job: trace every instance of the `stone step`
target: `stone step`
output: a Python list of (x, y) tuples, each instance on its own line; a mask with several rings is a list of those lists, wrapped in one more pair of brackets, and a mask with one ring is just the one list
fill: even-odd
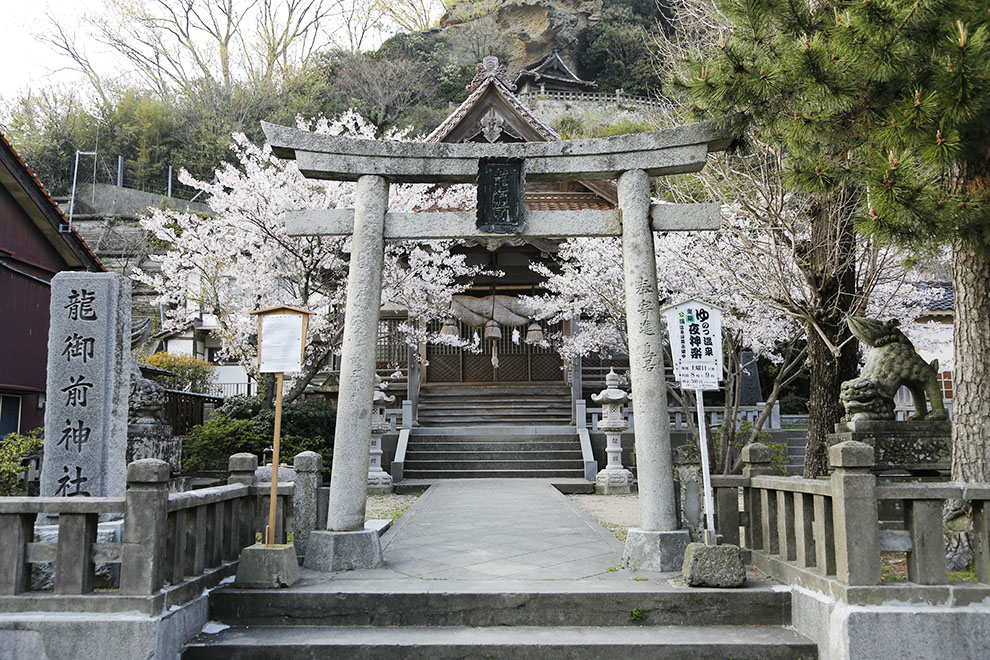
[(570, 408), (560, 410), (540, 408), (529, 409), (515, 408), (504, 409), (490, 408), (479, 408), (475, 406), (466, 406), (461, 408), (440, 408), (429, 410), (421, 410), (419, 416), (421, 420), (436, 417), (447, 417), (452, 418), (461, 417), (482, 418), (503, 419), (507, 418), (523, 420), (532, 419), (540, 419), (548, 417), (570, 420)]
[(300, 626), (372, 626), (366, 630), (375, 635), (374, 627), (397, 626), (620, 626), (622, 634), (613, 634), (613, 642), (634, 626), (717, 626), (729, 621), (738, 626), (791, 624), (791, 593), (773, 590), (766, 587), (737, 589), (703, 589), (671, 588), (644, 582), (633, 585), (589, 585), (565, 582), (526, 587), (491, 583), (491, 588), (461, 587), (461, 583), (390, 586), (384, 582), (373, 587), (335, 583), (332, 590), (265, 589), (245, 590), (227, 586), (210, 592), (210, 619), (229, 626), (284, 626), (291, 629)]
[(543, 449), (567, 448), (579, 442), (575, 434), (555, 436), (541, 436), (537, 435), (527, 436), (514, 435), (498, 436), (470, 436), (454, 435), (448, 436), (438, 435), (410, 437), (410, 446), (421, 446), (427, 444), (434, 444), (441, 445), (440, 449), (454, 450), (470, 445), (490, 445), (493, 450), (506, 450), (512, 447)]
[(483, 657), (546, 660), (609, 657), (620, 657), (629, 660), (711, 660), (715, 658), (733, 658), (737, 660), (810, 660), (817, 657), (817, 648), (812, 642), (789, 630), (773, 626), (674, 627), (644, 625), (625, 628), (619, 636), (614, 629), (599, 627), (465, 627), (443, 628), (434, 627), (372, 628), (361, 626), (335, 627), (272, 627), (230, 628), (217, 634), (199, 636), (183, 651), (182, 660), (314, 660), (321, 658), (434, 660)]
[(523, 395), (530, 393), (570, 397), (570, 386), (554, 383), (483, 384), (422, 385), (421, 396), (476, 396), (499, 395)]
[(477, 457), (459, 460), (446, 458), (439, 460), (429, 460), (411, 459), (407, 457), (404, 466), (404, 474), (410, 474), (414, 472), (426, 471), (493, 470), (508, 470), (512, 471), (533, 470), (583, 470), (584, 465), (581, 459), (531, 460), (526, 458), (504, 459), (488, 459)]
[(529, 462), (563, 460), (582, 461), (582, 453), (580, 449), (544, 450), (492, 450), (488, 449), (475, 451), (425, 450), (410, 445), (407, 451), (405, 465), (409, 465), (414, 462), (427, 461), (447, 460), (458, 461), (462, 460), (485, 461), (498, 460), (502, 461), (515, 459), (524, 460)]
[(485, 469), (469, 470), (420, 470), (404, 469), (404, 479), (451, 479), (474, 478), (584, 478), (584, 469), (543, 469), (489, 470)]
[(483, 452), (487, 451), (510, 452), (533, 451), (568, 451), (575, 450), (580, 451), (580, 446), (576, 440), (558, 441), (543, 441), (539, 440), (529, 441), (512, 440), (475, 442), (471, 440), (466, 440), (459, 442), (443, 442), (421, 441), (416, 440), (409, 443), (406, 455), (414, 451), (435, 452)]
[(529, 412), (546, 410), (570, 412), (571, 406), (569, 402), (563, 402), (556, 400), (538, 400), (529, 399), (525, 400), (498, 401), (482, 400), (464, 400), (448, 401), (420, 400), (418, 405), (420, 413), (436, 411), (468, 409), (483, 406), (493, 409), (504, 410), (516, 410)]
[(432, 428), (422, 425), (413, 429), (412, 438), (431, 436), (461, 436), (484, 437), (524, 436), (538, 435), (549, 436), (570, 436), (575, 437), (577, 432), (576, 427), (571, 425), (519, 425), (510, 429), (504, 428), (493, 428), (489, 430), (481, 430), (474, 428), (458, 428), (454, 427), (440, 428)]
[(488, 415), (484, 416), (478, 415), (464, 416), (433, 415), (429, 416), (422, 416), (419, 421), (421, 424), (434, 427), (439, 426), (488, 427), (495, 426), (499, 427), (516, 426), (523, 423), (554, 424), (566, 425), (570, 423), (570, 416), (538, 416), (530, 415), (518, 418), (510, 418), (500, 415)]

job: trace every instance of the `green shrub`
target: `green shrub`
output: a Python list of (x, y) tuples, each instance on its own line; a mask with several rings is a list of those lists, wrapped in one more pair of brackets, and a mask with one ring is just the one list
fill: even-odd
[(216, 412), (202, 424), (192, 428), (183, 440), (183, 471), (217, 470), (226, 471), (229, 457), (235, 453), (248, 452), (261, 457), (263, 451), (271, 442), (271, 438), (259, 433), (252, 421), (245, 419), (231, 419)]
[(0, 496), (20, 495), (25, 494), (21, 477), (25, 468), (23, 461), (32, 455), (42, 451), (44, 443), (44, 433), (42, 428), (36, 428), (26, 434), (10, 433), (0, 440)]
[[(321, 438), (332, 441), (335, 427), (335, 409), (330, 403), (323, 399), (314, 398), (295, 402), (283, 407), (281, 428), (284, 435), (291, 435), (312, 438)], [(268, 410), (256, 414), (253, 418), (253, 422), (258, 432), (272, 438), (274, 431), (274, 410)]]
[(259, 413), (262, 407), (262, 402), (258, 397), (243, 395), (234, 395), (225, 398), (223, 404), (215, 410), (214, 414), (222, 415), (232, 419), (244, 420), (252, 418)]
[(654, 130), (653, 126), (647, 122), (639, 122), (628, 119), (620, 119), (614, 123), (597, 129), (593, 137), (606, 137), (622, 135), (626, 134), (648, 132)]
[(145, 363), (151, 366), (171, 372), (170, 375), (153, 376), (152, 379), (168, 389), (178, 390), (199, 393), (209, 393), (211, 387), (216, 376), (214, 365), (208, 362), (189, 355), (179, 355), (163, 352), (159, 352), (145, 358)]
[(808, 397), (793, 393), (789, 393), (779, 398), (781, 414), (808, 414), (808, 410), (807, 405)]
[[(193, 427), (184, 439), (184, 471), (213, 470), (226, 471), (228, 457), (235, 453), (245, 452), (257, 455), (261, 461), (264, 457), (264, 450), (272, 446), (274, 431), (274, 411), (261, 411), (261, 401), (255, 397), (235, 396), (228, 398), (204, 424)], [(295, 455), (303, 451), (314, 451), (324, 458), (324, 473), (329, 474), (332, 456), (335, 415), (334, 406), (322, 399), (310, 399), (283, 406), (280, 445), (280, 462), (290, 464)]]

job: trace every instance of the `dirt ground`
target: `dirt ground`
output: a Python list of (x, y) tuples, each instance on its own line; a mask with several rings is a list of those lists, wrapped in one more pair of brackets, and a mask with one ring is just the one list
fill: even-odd
[(610, 531), (620, 540), (624, 541), (626, 537), (628, 528), (640, 526), (641, 516), (638, 494), (627, 495), (568, 495), (569, 499), (597, 520)]

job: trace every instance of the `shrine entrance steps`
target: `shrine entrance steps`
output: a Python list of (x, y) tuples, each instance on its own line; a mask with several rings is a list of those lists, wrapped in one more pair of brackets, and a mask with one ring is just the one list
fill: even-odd
[(418, 404), (417, 421), (420, 426), (432, 428), (445, 427), (540, 426), (571, 425), (572, 407), (569, 385), (558, 382), (544, 383), (516, 383), (494, 384), (463, 383), (449, 384), (425, 384), (420, 391)]
[(290, 588), (253, 590), (224, 586), (209, 593), (209, 626), (184, 649), (183, 660), (313, 660), (317, 658), (386, 659), (510, 658), (544, 660), (597, 658), (660, 659), (813, 660), (818, 657), (816, 645), (789, 629), (792, 615), (791, 593), (753, 575), (741, 589), (690, 589), (677, 574), (629, 570), (621, 566), (622, 543), (546, 480), (529, 479), (441, 480), (425, 492), (382, 538), (384, 562), (381, 568), (325, 573), (302, 569), (302, 579)]
[(815, 660), (818, 656), (816, 644), (785, 627), (790, 621), (790, 593), (706, 590), (648, 591), (622, 588), (586, 590), (565, 585), (560, 589), (537, 591), (464, 591), (449, 587), (408, 592), (385, 588), (346, 592), (299, 592), (292, 590), (234, 593), (210, 599), (210, 620), (230, 627), (217, 634), (200, 636), (185, 649), (182, 660), (226, 660), (407, 659), (504, 658), (544, 660), (598, 658), (704, 660)]
[(574, 426), (548, 427), (528, 427), (518, 425), (514, 427), (495, 426), (479, 427), (415, 428), (410, 436), (403, 471), (403, 480), (432, 480), (456, 478), (529, 478), (585, 479), (585, 471), (580, 442)]

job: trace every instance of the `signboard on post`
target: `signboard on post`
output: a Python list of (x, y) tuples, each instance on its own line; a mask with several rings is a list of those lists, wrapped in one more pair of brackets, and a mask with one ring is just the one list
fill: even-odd
[(683, 389), (700, 390), (717, 390), (723, 369), (721, 320), (722, 310), (715, 306), (693, 299), (664, 309), (670, 341), (675, 377)]
[(277, 373), (275, 418), (274, 427), (271, 487), (269, 507), (269, 522), (265, 535), (265, 543), (269, 546), (274, 545), (274, 537), (277, 501), (278, 470), (284, 372), (297, 372), (302, 370), (305, 346), (305, 340), (310, 312), (304, 309), (286, 306), (281, 306), (251, 312), (258, 317), (258, 344), (259, 370), (263, 373)]
[(675, 376), (683, 390), (695, 390), (697, 405), (698, 426), (706, 516), (705, 542), (711, 546), (717, 543), (714, 525), (713, 502), (708, 455), (707, 427), (705, 420), (703, 394), (704, 390), (717, 390), (722, 374), (722, 361), (721, 308), (692, 299), (663, 309), (667, 323)]

